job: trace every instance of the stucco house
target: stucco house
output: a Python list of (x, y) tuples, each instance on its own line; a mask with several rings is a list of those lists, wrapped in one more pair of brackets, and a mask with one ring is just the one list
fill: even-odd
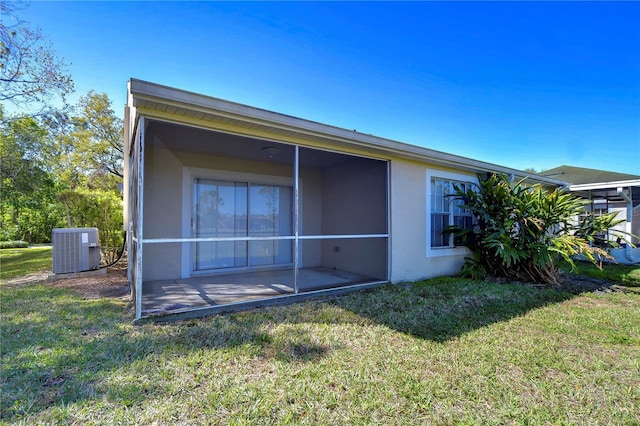
[[(561, 180), (567, 183), (568, 189), (589, 202), (585, 209), (596, 214), (602, 213), (617, 212), (617, 218), (625, 221), (615, 227), (604, 237), (611, 240), (617, 239), (616, 230), (637, 236), (640, 236), (640, 175), (633, 175), (601, 170), (563, 165), (558, 167), (540, 172), (543, 176)], [(640, 263), (640, 249), (625, 244), (624, 248), (611, 250), (612, 254), (619, 263)], [(635, 237), (628, 238), (636, 246), (640, 245), (640, 239)]]
[(129, 278), (135, 300), (136, 318), (166, 313), (196, 316), (231, 308), (259, 305), (332, 292), (348, 291), (387, 282), (395, 283), (458, 273), (467, 252), (442, 231), (448, 224), (471, 225), (470, 215), (448, 196), (454, 183), (476, 182), (478, 173), (497, 172), (557, 187), (562, 181), (463, 157), (298, 118), (135, 79), (128, 83), (128, 99), (125, 115), (125, 223), (128, 229)]

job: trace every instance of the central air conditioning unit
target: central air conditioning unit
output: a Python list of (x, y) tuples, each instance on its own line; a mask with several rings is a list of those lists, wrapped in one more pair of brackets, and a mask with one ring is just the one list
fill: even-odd
[(99, 269), (100, 265), (100, 249), (97, 228), (55, 228), (52, 232), (53, 260), (53, 270), (54, 274), (74, 273)]

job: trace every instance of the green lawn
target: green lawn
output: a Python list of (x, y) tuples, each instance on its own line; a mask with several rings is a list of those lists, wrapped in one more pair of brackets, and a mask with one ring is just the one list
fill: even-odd
[(640, 295), (619, 293), (573, 295), (536, 287), (452, 279), (437, 279), (401, 287), (389, 286), (328, 301), (317, 301), (163, 325), (132, 325), (131, 307), (115, 299), (86, 300), (70, 291), (37, 284), (0, 288), (2, 299), (1, 422), (31, 424), (53, 423), (98, 424), (524, 424), (638, 424), (640, 408)]
[(583, 262), (577, 263), (577, 272), (581, 274), (614, 282), (630, 287), (640, 287), (640, 267), (638, 266), (615, 264), (604, 264), (602, 270), (601, 270), (591, 263)]
[(5, 280), (26, 275), (30, 273), (43, 272), (41, 271), (51, 270), (52, 266), (52, 251), (51, 247), (31, 247), (24, 249), (4, 249), (0, 250), (0, 280)]

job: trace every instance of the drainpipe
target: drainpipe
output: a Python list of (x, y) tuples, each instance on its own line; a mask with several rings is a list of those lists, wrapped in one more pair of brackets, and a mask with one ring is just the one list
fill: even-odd
[[(630, 233), (631, 226), (633, 214), (633, 203), (630, 195), (626, 193), (622, 187), (618, 187), (617, 190), (617, 194), (621, 195), (626, 202), (626, 210), (627, 232)], [(632, 257), (631, 246), (628, 242), (626, 245), (625, 255), (629, 261), (633, 262), (637, 261)]]

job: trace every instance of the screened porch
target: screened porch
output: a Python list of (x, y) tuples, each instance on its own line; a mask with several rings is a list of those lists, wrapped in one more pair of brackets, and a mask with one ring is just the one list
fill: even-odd
[(130, 249), (135, 263), (130, 279), (136, 283), (136, 314), (138, 318), (159, 313), (169, 313), (212, 306), (227, 306), (231, 309), (250, 301), (263, 300), (385, 282), (389, 280), (388, 162), (335, 151), (232, 134), (141, 117), (129, 160), (130, 180), (129, 208), (140, 213), (130, 225), (132, 238)]

